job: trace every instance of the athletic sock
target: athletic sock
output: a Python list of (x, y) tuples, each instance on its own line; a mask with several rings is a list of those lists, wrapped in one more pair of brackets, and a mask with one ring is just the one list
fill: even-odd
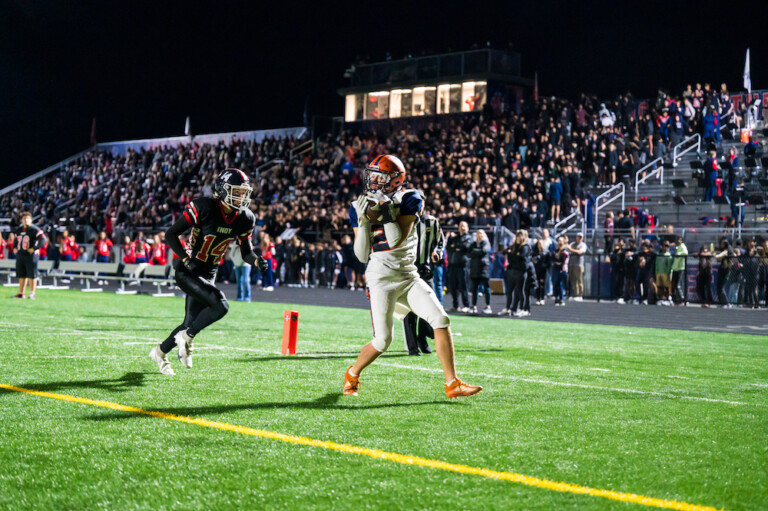
[(176, 346), (175, 337), (178, 332), (182, 331), (185, 327), (183, 324), (174, 329), (167, 339), (160, 344), (160, 348), (164, 353), (168, 353)]

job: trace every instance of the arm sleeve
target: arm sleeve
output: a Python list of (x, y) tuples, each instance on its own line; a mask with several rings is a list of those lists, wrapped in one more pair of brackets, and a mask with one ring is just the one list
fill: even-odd
[(38, 229), (37, 231), (34, 249), (37, 250), (45, 246), (47, 239), (45, 235), (42, 230)]
[(240, 250), (242, 258), (247, 264), (252, 265), (259, 260), (259, 256), (253, 252), (253, 247), (251, 242), (251, 238), (252, 237), (248, 236), (244, 239), (239, 239)]
[(186, 252), (179, 238), (190, 226), (191, 224), (187, 217), (186, 213), (180, 217), (166, 232), (166, 239), (169, 246), (178, 257), (183, 259), (187, 257)]
[(369, 259), (371, 250), (371, 242), (370, 227), (368, 223), (364, 223), (357, 228), (353, 248), (355, 255), (361, 263), (367, 263)]
[(389, 247), (393, 248), (397, 246), (400, 242), (402, 237), (402, 232), (400, 226), (397, 221), (386, 223), (383, 226), (386, 239)]

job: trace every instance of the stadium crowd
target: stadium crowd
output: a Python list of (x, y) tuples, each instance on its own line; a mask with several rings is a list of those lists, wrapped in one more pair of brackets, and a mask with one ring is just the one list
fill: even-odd
[[(662, 90), (644, 113), (629, 92), (606, 103), (584, 94), (575, 102), (553, 97), (505, 106), (492, 99), (480, 115), (464, 115), (431, 122), (421, 130), (412, 126), (380, 134), (352, 131), (320, 137), (311, 152), (293, 155), (291, 150), (300, 140), (271, 138), (258, 143), (234, 139), (231, 144), (181, 144), (114, 155), (103, 151), (91, 151), (57, 171), (0, 197), (0, 211), (15, 223), (22, 210), (31, 210), (39, 225), (56, 225), (60, 217), (73, 219), (66, 227), (89, 226), (92, 232), (101, 232), (94, 255), (86, 253), (67, 232), (57, 234), (52, 254), (65, 260), (109, 257), (105, 244), (123, 241), (119, 259), (126, 263), (167, 264), (168, 249), (161, 235), (152, 235), (171, 223), (196, 194), (210, 195), (213, 177), (223, 169), (236, 166), (251, 174), (267, 161), (279, 162), (255, 177), (252, 207), (256, 213), (262, 254), (273, 259), (274, 280), (291, 285), (363, 286), (363, 268), (353, 257), (348, 217), (348, 205), (362, 190), (361, 169), (382, 152), (399, 155), (409, 170), (409, 185), (424, 192), (427, 210), (450, 232), (464, 222), (475, 231), (503, 227), (510, 232), (536, 233), (529, 257), (509, 252), (509, 248), (489, 253), (489, 272), (498, 277), (506, 265), (519, 274), (507, 282), (507, 288), (528, 289), (541, 278), (541, 265), (546, 264), (546, 286), (563, 287), (569, 272), (573, 298), (582, 297), (578, 275), (585, 253), (563, 248), (557, 240), (543, 241), (552, 252), (551, 263), (543, 263), (542, 231), (590, 203), (598, 189), (623, 181), (631, 185), (633, 176), (646, 162), (667, 157), (671, 148), (692, 133), (700, 133), (716, 144), (721, 140), (721, 127), (738, 126), (750, 107), (745, 103), (736, 111), (724, 83), (719, 91), (697, 84), (675, 98)], [(617, 214), (621, 228), (652, 232), (660, 220), (646, 210), (635, 209)], [(227, 257), (221, 274), (230, 280), (243, 265)], [(645, 277), (637, 286), (639, 301), (649, 299)], [(474, 302), (463, 307), (476, 307), (477, 288), (468, 276), (464, 280), (473, 290)], [(507, 301), (507, 309), (523, 310), (514, 297)], [(634, 296), (627, 285), (621, 287), (625, 302)], [(613, 230), (613, 217), (609, 216), (604, 227)], [(273, 288), (274, 281), (265, 278), (264, 288)]]

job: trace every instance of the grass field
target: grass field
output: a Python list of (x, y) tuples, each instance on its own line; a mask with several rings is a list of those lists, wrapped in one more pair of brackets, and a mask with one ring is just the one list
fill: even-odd
[[(724, 509), (766, 509), (768, 505), (768, 343), (767, 337), (463, 317), (454, 318), (458, 369), (465, 380), (486, 387), (477, 397), (447, 401), (437, 356), (407, 357), (398, 328), (392, 349), (363, 375), (359, 398), (341, 397), (342, 374), (370, 335), (369, 311), (300, 306), (299, 357), (279, 356), (284, 305), (232, 303), (229, 315), (197, 337), (195, 369), (184, 371), (173, 356), (176, 377), (163, 377), (147, 356), (152, 344), (165, 337), (182, 317), (182, 299), (42, 290), (35, 302), (10, 300), (13, 289), (0, 289), (0, 383), (48, 393), (45, 397), (0, 388), (0, 509), (360, 509), (640, 509), (646, 506), (566, 491), (530, 486), (528, 478), (513, 482), (426, 466), (415, 466), (327, 448), (255, 436), (246, 430), (225, 431), (206, 422), (184, 423), (162, 414), (194, 418), (526, 476), (574, 485)], [(114, 403), (160, 413), (156, 415), (106, 408), (104, 404), (61, 400), (60, 395)]]

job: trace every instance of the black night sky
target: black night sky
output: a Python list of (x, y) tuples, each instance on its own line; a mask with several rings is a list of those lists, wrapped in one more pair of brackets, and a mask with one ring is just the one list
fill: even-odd
[(768, 87), (768, 2), (585, 2), (471, 2), (467, 1), (413, 2), (171, 2), (0, 0), (0, 187), (8, 184), (88, 147), (92, 116), (97, 118), (97, 140), (102, 141), (182, 135), (186, 115), (191, 116), (194, 134), (303, 125), (305, 103), (310, 116), (342, 116), (343, 102), (335, 91), (346, 84), (343, 72), (358, 54), (382, 61), (387, 50), (397, 59), (413, 53), (468, 49), (474, 44), (506, 47), (509, 42), (522, 56), (524, 77), (538, 71), (541, 94), (574, 97), (584, 90), (608, 97), (630, 89), (636, 97), (651, 97), (660, 85), (677, 94), (687, 82), (726, 82), (731, 90), (739, 91), (746, 47), (751, 47), (753, 89)]

